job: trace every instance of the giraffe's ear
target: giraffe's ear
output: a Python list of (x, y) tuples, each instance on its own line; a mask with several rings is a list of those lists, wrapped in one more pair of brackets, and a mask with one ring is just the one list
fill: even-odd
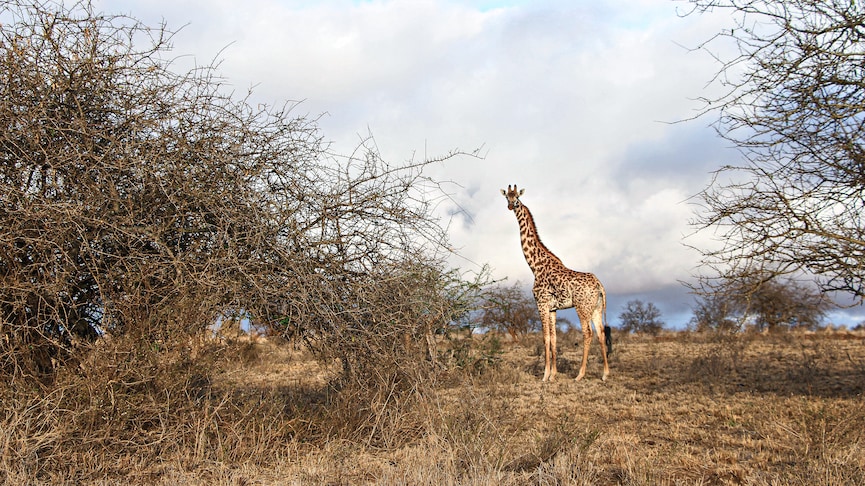
[(501, 189), (501, 194), (506, 196), (507, 195), (505, 190), (503, 189)]
[(524, 194), (525, 190), (526, 189), (521, 189), (519, 193), (519, 196), (522, 196)]

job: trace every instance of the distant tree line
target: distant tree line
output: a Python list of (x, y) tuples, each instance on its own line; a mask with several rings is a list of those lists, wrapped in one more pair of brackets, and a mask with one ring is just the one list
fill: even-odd
[[(718, 293), (698, 297), (693, 308), (693, 315), (688, 324), (689, 329), (700, 332), (709, 331), (736, 332), (749, 330), (773, 332), (798, 329), (815, 330), (821, 327), (831, 304), (820, 291), (811, 286), (792, 281), (770, 281), (760, 286), (758, 291), (750, 294), (732, 292), (724, 295)], [(516, 342), (527, 334), (539, 330), (538, 310), (530, 290), (518, 282), (507, 286), (501, 282), (485, 289), (482, 294), (482, 302), (475, 306), (481, 310), (474, 320), (476, 327), (509, 333)], [(662, 313), (654, 303), (633, 299), (625, 304), (618, 316), (618, 323), (610, 323), (621, 332), (657, 335), (668, 325), (662, 318)], [(559, 323), (568, 327), (574, 324), (568, 321)]]

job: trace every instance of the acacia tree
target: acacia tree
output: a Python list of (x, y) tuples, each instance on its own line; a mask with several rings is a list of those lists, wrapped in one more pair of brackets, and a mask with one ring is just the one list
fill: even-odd
[[(729, 9), (736, 24), (721, 31), (703, 46), (712, 49), (722, 63), (716, 79), (725, 89), (721, 97), (706, 100), (709, 113), (717, 114), (716, 131), (739, 148), (744, 156), (742, 163), (726, 165), (717, 172), (712, 183), (697, 196), (703, 207), (694, 224), (698, 229), (716, 231), (722, 246), (712, 250), (703, 249), (703, 263), (713, 269), (716, 275), (703, 275), (700, 290), (705, 292), (733, 277), (757, 285), (778, 275), (813, 275), (823, 291), (840, 291), (861, 300), (865, 295), (865, 126), (865, 9), (860, 1), (845, 0), (692, 0), (695, 12)], [(735, 55), (723, 55), (731, 44)]]
[(771, 331), (798, 328), (815, 330), (821, 325), (827, 309), (827, 301), (825, 297), (807, 286), (803, 285), (791, 280), (785, 281), (772, 280), (765, 283), (751, 296), (749, 308), (750, 313), (754, 315), (754, 325), (757, 330), (764, 330)]
[(628, 301), (619, 317), (621, 322), (621, 329), (626, 332), (640, 332), (652, 334), (658, 334), (663, 328), (665, 323), (660, 319), (661, 313), (659, 309), (651, 302), (644, 304), (640, 299)]
[(171, 70), (170, 44), (173, 33), (164, 27), (150, 28), (129, 17), (96, 13), (89, 2), (69, 4), (19, 0), (0, 4), (0, 228), (0, 371), (20, 376), (50, 373), (54, 364), (76, 356), (76, 344), (106, 333), (155, 344), (203, 330), (220, 318), (241, 314), (307, 344), (318, 355), (340, 357), (349, 371), (365, 363), (396, 362), (376, 355), (380, 352), (408, 353), (404, 348), (378, 346), (370, 337), (417, 334), (417, 329), (447, 325), (471, 286), (446, 272), (447, 236), (432, 209), (443, 195), (439, 183), (422, 174), (429, 160), (392, 164), (383, 161), (370, 142), (348, 156), (331, 156), (313, 119), (292, 115), (293, 104), (272, 108), (235, 99), (211, 66), (177, 74)]
[(739, 330), (741, 326), (741, 302), (732, 295), (724, 295), (719, 292), (700, 296), (696, 300), (694, 308), (694, 314), (690, 320), (688, 325), (690, 329), (698, 332), (715, 331), (722, 331), (731, 332)]
[(479, 322), (484, 327), (508, 332), (516, 343), (529, 332), (539, 329), (540, 323), (537, 306), (532, 295), (526, 290), (519, 281), (509, 286), (499, 283), (485, 291), (483, 307)]
[[(693, 329), (700, 331), (715, 330), (734, 331), (743, 329), (746, 325), (758, 331), (771, 331), (788, 330), (796, 328), (815, 330), (821, 325), (830, 304), (826, 297), (811, 286), (802, 284), (792, 280), (767, 280), (758, 278), (759, 283), (746, 283), (741, 286), (751, 291), (733, 291), (726, 294), (716, 293), (704, 296), (699, 300), (690, 324)], [(738, 283), (727, 283), (726, 289), (735, 289)]]

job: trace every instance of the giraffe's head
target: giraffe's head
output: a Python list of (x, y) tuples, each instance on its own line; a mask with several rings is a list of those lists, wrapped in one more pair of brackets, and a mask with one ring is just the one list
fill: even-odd
[(507, 190), (502, 189), (501, 192), (506, 198), (508, 202), (508, 209), (513, 210), (520, 206), (521, 202), (519, 201), (519, 197), (524, 193), (525, 189), (518, 190), (515, 184), (512, 189), (510, 184)]

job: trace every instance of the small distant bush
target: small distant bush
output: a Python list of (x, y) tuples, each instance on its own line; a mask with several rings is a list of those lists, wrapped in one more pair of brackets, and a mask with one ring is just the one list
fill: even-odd
[(657, 335), (664, 327), (665, 323), (660, 319), (661, 313), (653, 303), (644, 304), (640, 299), (628, 301), (620, 316), (620, 329), (625, 332), (636, 332)]

